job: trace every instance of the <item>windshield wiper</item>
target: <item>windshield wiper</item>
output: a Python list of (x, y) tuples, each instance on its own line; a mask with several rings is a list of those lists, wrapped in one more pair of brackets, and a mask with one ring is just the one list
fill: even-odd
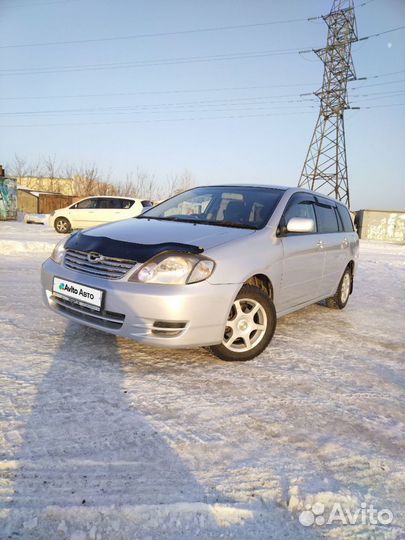
[(162, 220), (166, 220), (169, 218), (154, 216), (143, 215), (139, 215), (134, 217), (136, 218), (134, 219), (147, 219)]
[(237, 223), (229, 221), (217, 221), (197, 219), (189, 219), (176, 216), (158, 217), (145, 215), (141, 215), (136, 217), (139, 219), (151, 219), (167, 221), (172, 221), (188, 223), (227, 227), (247, 229), (254, 230), (258, 230), (258, 227), (254, 225), (244, 224)]
[(158, 217), (145, 215), (141, 215), (136, 217), (146, 219), (151, 219), (167, 221), (185, 222), (188, 223), (207, 223), (204, 220), (192, 219), (185, 217), (183, 218), (178, 216), (174, 216)]
[(257, 226), (253, 225), (245, 224), (241, 223), (237, 223), (229, 221), (205, 221), (204, 223), (211, 225), (221, 226), (226, 227), (241, 228), (246, 229), (257, 230), (258, 228)]

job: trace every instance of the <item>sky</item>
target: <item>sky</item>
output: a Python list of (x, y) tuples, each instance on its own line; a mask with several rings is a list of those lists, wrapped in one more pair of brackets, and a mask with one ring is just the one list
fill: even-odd
[[(328, 29), (322, 19), (306, 20), (330, 12), (332, 0), (0, 0), (0, 163), (10, 164), (16, 154), (34, 163), (44, 156), (53, 156), (59, 163), (79, 165), (94, 164), (117, 181), (139, 168), (155, 175), (163, 187), (170, 177), (188, 170), (197, 184), (244, 182), (293, 186), (297, 184), (318, 114), (318, 101), (310, 94), (321, 87), (323, 65), (313, 52), (298, 52), (324, 46)], [(349, 83), (349, 103), (362, 109), (345, 111), (346, 141), (352, 209), (366, 208), (396, 210), (404, 209), (404, 29), (394, 31), (354, 43), (352, 52), (358, 78), (368, 78)], [(404, 0), (356, 0), (356, 13), (359, 38), (403, 26)]]

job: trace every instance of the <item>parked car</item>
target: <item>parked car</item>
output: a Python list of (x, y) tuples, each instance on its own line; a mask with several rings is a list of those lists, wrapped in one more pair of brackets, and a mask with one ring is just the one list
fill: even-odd
[(147, 208), (153, 206), (151, 201), (128, 197), (108, 196), (94, 196), (88, 197), (76, 202), (65, 208), (60, 209), (53, 212), (50, 217), (50, 226), (54, 226), (55, 230), (59, 233), (68, 233), (75, 229), (81, 229), (138, 216)]
[(42, 284), (45, 303), (53, 310), (68, 318), (99, 329), (156, 346), (177, 347), (208, 346), (213, 353), (223, 360), (250, 360), (262, 352), (269, 344), (275, 331), (277, 318), (324, 299), (328, 307), (340, 309), (345, 307), (351, 294), (358, 255), (358, 241), (348, 209), (336, 200), (312, 192), (294, 188), (242, 185), (195, 187), (148, 210), (136, 218), (77, 232), (60, 242), (42, 268)]

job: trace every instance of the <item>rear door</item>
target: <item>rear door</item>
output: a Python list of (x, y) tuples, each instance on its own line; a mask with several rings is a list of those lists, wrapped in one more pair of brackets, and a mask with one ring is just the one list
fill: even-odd
[(101, 224), (108, 223), (122, 219), (125, 219), (125, 212), (123, 215), (122, 205), (122, 201), (120, 198), (108, 197), (100, 197), (98, 200), (98, 205), (95, 214), (96, 224)]
[(137, 212), (135, 208), (136, 202), (134, 199), (127, 199), (119, 197), (102, 197), (99, 204), (102, 211), (103, 209), (102, 215), (103, 223), (109, 223), (113, 221), (119, 221), (122, 219), (127, 219), (135, 216), (141, 213), (139, 211)]
[(322, 284), (322, 288), (320, 294), (325, 297), (333, 295), (336, 291), (339, 283), (349, 259), (349, 255), (350, 248), (347, 236), (344, 231), (342, 221), (337, 211), (337, 205), (332, 201), (320, 197), (316, 197), (315, 210), (316, 214), (319, 237), (325, 257), (324, 270)]
[[(314, 207), (316, 198), (308, 194), (298, 193), (292, 196), (287, 205), (280, 223), (279, 232), (283, 248), (282, 276), (278, 307), (280, 312), (286, 310), (315, 299), (319, 296), (321, 285), (324, 263), (324, 251), (319, 241), (316, 226), (316, 219)], [(312, 218), (316, 227), (312, 233), (290, 233), (286, 231), (287, 222), (294, 217)]]

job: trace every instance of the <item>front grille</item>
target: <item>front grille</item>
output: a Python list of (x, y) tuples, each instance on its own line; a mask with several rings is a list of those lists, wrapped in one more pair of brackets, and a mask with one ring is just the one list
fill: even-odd
[(98, 262), (93, 262), (88, 260), (88, 253), (76, 250), (68, 249), (64, 257), (64, 264), (67, 268), (78, 271), (98, 277), (108, 279), (120, 279), (130, 270), (136, 265), (136, 261), (125, 259), (120, 259), (103, 256), (102, 260)]
[(103, 328), (116, 329), (121, 328), (125, 319), (125, 315), (123, 314), (107, 311), (98, 311), (81, 305), (67, 299), (54, 296), (52, 296), (53, 305), (55, 306), (57, 310), (65, 313), (81, 321), (89, 322)]

